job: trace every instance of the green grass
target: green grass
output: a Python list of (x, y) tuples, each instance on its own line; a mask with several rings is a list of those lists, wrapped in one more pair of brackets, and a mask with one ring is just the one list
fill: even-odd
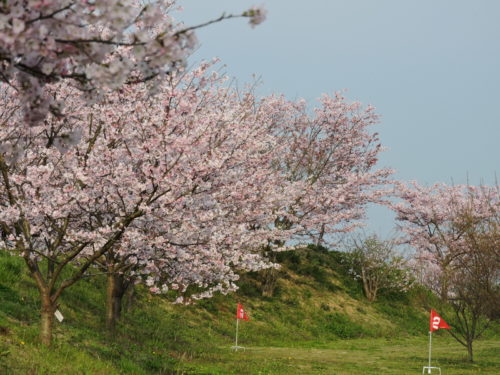
[[(226, 296), (219, 295), (190, 306), (173, 306), (166, 299), (150, 295), (139, 287), (137, 300), (119, 324), (116, 337), (110, 338), (104, 330), (104, 278), (85, 279), (66, 291), (60, 301), (60, 309), (66, 318), (63, 323), (55, 323), (53, 348), (48, 349), (41, 347), (38, 340), (38, 293), (21, 259), (0, 253), (0, 375), (103, 374), (163, 375), (274, 374), (420, 374), (427, 360), (427, 306), (433, 297), (418, 289), (403, 295), (387, 294), (374, 304), (368, 304), (362, 295), (360, 286), (346, 275), (341, 262), (341, 254), (310, 249), (291, 254), (279, 254), (284, 265), (274, 298), (265, 298), (260, 295), (261, 276), (255, 273), (243, 275), (239, 293)], [(498, 374), (500, 366), (500, 346), (497, 327), (486, 338), (475, 345), (475, 364), (465, 362), (466, 351), (445, 332), (438, 332), (434, 340), (434, 364), (443, 367), (443, 374)], [(242, 302), (251, 315), (251, 321), (240, 324), (240, 343), (248, 348), (234, 353), (230, 348), (234, 340), (236, 301)]]
[[(318, 346), (290, 347), (248, 347), (245, 351), (231, 352), (226, 348), (192, 360), (190, 366), (186, 363), (185, 368), (191, 370), (190, 374), (256, 374), (291, 375), (308, 374), (312, 375), (329, 374), (347, 375), (386, 374), (402, 375), (409, 374), (421, 374), (423, 366), (427, 365), (427, 341), (425, 337), (401, 340), (371, 339), (339, 340)], [(497, 375), (500, 367), (500, 349), (497, 341), (482, 341), (477, 346), (477, 363), (467, 364), (463, 349), (454, 341), (444, 336), (435, 340), (434, 357), (432, 365), (441, 367), (444, 375), (463, 375), (474, 374)]]

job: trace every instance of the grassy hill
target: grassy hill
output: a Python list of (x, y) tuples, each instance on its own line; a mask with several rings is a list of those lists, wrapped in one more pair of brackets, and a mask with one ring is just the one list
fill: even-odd
[[(63, 323), (55, 323), (55, 343), (51, 349), (42, 348), (38, 342), (39, 306), (37, 292), (20, 259), (0, 254), (0, 374), (191, 374), (371, 374), (383, 368), (389, 374), (420, 373), (427, 357), (428, 308), (436, 302), (426, 290), (416, 288), (406, 293), (387, 293), (372, 305), (364, 299), (360, 285), (349, 277), (342, 261), (342, 254), (312, 247), (295, 252), (279, 254), (278, 259), (284, 266), (278, 272), (278, 281), (273, 297), (261, 297), (262, 274), (252, 273), (242, 276), (238, 293), (226, 296), (221, 295), (187, 306), (172, 305), (167, 298), (152, 296), (143, 288), (138, 287), (136, 297), (120, 323), (116, 337), (110, 338), (104, 329), (104, 278), (87, 279), (66, 290), (59, 309), (65, 316)], [(449, 369), (448, 374), (497, 374), (500, 367), (500, 345), (494, 333), (478, 344), (476, 352), (477, 364), (469, 365), (464, 362), (465, 351), (444, 332), (438, 332), (435, 359)], [(235, 310), (237, 300), (243, 304), (251, 317), (251, 322), (240, 322), (239, 343), (249, 349), (232, 353), (235, 328)]]

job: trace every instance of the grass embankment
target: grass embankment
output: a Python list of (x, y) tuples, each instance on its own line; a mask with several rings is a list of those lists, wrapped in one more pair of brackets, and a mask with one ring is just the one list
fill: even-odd
[[(98, 277), (82, 281), (66, 291), (62, 298), (60, 309), (65, 317), (64, 323), (55, 323), (55, 342), (51, 349), (42, 348), (38, 342), (38, 295), (33, 283), (27, 274), (21, 259), (0, 255), (0, 374), (18, 375), (35, 374), (199, 374), (288, 374), (420, 374), (427, 360), (427, 333), (429, 295), (423, 291), (388, 295), (372, 305), (367, 303), (358, 284), (350, 279), (340, 263), (340, 254), (311, 249), (279, 256), (285, 266), (279, 273), (279, 281), (273, 298), (260, 297), (260, 277), (256, 274), (245, 275), (241, 282), (241, 289), (237, 294), (216, 297), (191, 306), (173, 306), (166, 299), (149, 295), (145, 290), (139, 288), (136, 301), (124, 315), (115, 338), (110, 339), (104, 330), (104, 280)], [(442, 366), (448, 374), (498, 374), (500, 366), (500, 344), (494, 335), (476, 344), (476, 364), (465, 363), (466, 351), (444, 332), (437, 332), (434, 342), (434, 365)], [(247, 347), (246, 351), (232, 352), (230, 348), (234, 339), (236, 301), (242, 302), (251, 315), (251, 321), (240, 324), (240, 344)]]

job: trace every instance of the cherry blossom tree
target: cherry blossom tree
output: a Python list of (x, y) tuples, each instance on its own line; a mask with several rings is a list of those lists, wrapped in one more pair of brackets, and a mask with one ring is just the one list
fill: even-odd
[[(272, 162), (281, 149), (272, 131), (275, 125), (273, 114), (261, 110), (260, 104), (249, 91), (244, 93), (223, 86), (216, 74), (205, 75), (208, 63), (193, 72), (169, 80), (155, 97), (148, 96), (146, 91), (139, 92), (135, 87), (116, 95), (115, 104), (111, 104), (117, 116), (104, 120), (125, 127), (132, 121), (138, 124), (166, 122), (176, 132), (171, 134), (168, 142), (172, 146), (178, 145), (171, 157), (175, 162), (175, 170), (186, 170), (195, 175), (182, 184), (182, 190), (189, 193), (183, 199), (182, 208), (177, 207), (178, 212), (170, 212), (169, 226), (148, 225), (143, 237), (149, 240), (131, 244), (122, 238), (119, 248), (112, 249), (98, 262), (108, 275), (107, 310), (107, 325), (112, 331), (120, 313), (123, 294), (132, 280), (144, 280), (153, 292), (162, 292), (174, 287), (182, 297), (199, 298), (211, 296), (214, 291), (226, 292), (236, 288), (234, 282), (238, 277), (234, 270), (253, 270), (273, 266), (266, 259), (254, 253), (274, 240), (281, 241), (291, 234), (271, 225), (275, 216), (289, 200), (281, 174), (272, 167)], [(176, 214), (181, 215), (172, 229), (172, 219)], [(165, 213), (158, 211), (157, 223), (161, 222)], [(236, 247), (245, 254), (238, 259)], [(167, 245), (176, 251), (166, 252)]]
[(469, 361), (473, 361), (473, 341), (481, 336), (488, 327), (500, 304), (500, 298), (498, 286), (499, 272), (499, 258), (500, 191), (498, 186), (448, 186), (441, 184), (426, 188), (414, 183), (409, 187), (402, 184), (398, 186), (398, 194), (404, 201), (393, 206), (402, 229), (407, 235), (406, 241), (416, 248), (418, 262), (429, 270), (425, 273), (430, 276), (424, 280), (425, 284), (438, 292), (442, 300), (448, 303), (454, 309), (455, 317), (451, 323), (454, 328), (450, 333), (456, 340), (467, 348)]
[(14, 102), (2, 114), (0, 137), (2, 147), (11, 150), (9, 154), (1, 153), (0, 218), (3, 237), (2, 247), (23, 257), (41, 295), (41, 340), (49, 346), (51, 339), (52, 317), (61, 294), (88, 272), (96, 262), (104, 262), (111, 276), (125, 272), (121, 264), (141, 264), (141, 276), (147, 275), (148, 286), (186, 290), (190, 284), (209, 294), (217, 290), (234, 290), (237, 269), (254, 270), (272, 266), (257, 250), (271, 242), (283, 241), (285, 233), (271, 224), (280, 208), (289, 205), (280, 174), (270, 166), (280, 148), (279, 139), (270, 131), (274, 123), (268, 113), (261, 111), (250, 92), (241, 97), (237, 91), (211, 85), (202, 68), (182, 78), (186, 85), (178, 91), (175, 80), (153, 99), (146, 86), (134, 85), (107, 97), (106, 101), (89, 107), (70, 85), (60, 84), (50, 88), (55, 99), (65, 98), (69, 112), (61, 117), (51, 115), (36, 125), (27, 125), (17, 108), (20, 94), (10, 89), (8, 100)]
[[(378, 156), (382, 149), (377, 133), (371, 131), (370, 127), (379, 121), (373, 107), (364, 108), (359, 102), (350, 103), (338, 92), (335, 96), (324, 95), (320, 100), (320, 105), (310, 114), (304, 101), (291, 102), (282, 97), (276, 96), (266, 104), (272, 107), (281, 126), (276, 128), (286, 149), (274, 163), (287, 181), (296, 188), (292, 204), (287, 207), (285, 216), (277, 216), (275, 224), (280, 228), (293, 230), (293, 242), (314, 241), (319, 244), (332, 239), (332, 234), (349, 232), (361, 225), (365, 213), (366, 205), (371, 202), (380, 202), (388, 193), (387, 183), (392, 170), (385, 168), (376, 168)], [(270, 296), (276, 281), (274, 272), (270, 270), (264, 273), (264, 295)]]
[(392, 205), (397, 217), (400, 227), (406, 236), (406, 242), (413, 246), (417, 251), (417, 258), (426, 263), (433, 263), (437, 265), (439, 276), (439, 284), (431, 287), (439, 288), (441, 297), (446, 300), (449, 288), (448, 273), (453, 266), (453, 262), (467, 251), (467, 247), (463, 245), (465, 232), (461, 226), (455, 225), (465, 207), (476, 220), (487, 220), (498, 215), (498, 188), (485, 186), (478, 187), (461, 185), (449, 186), (442, 184), (437, 184), (430, 187), (423, 187), (414, 182), (408, 186), (401, 183), (396, 186), (396, 195), (403, 201)]
[(0, 80), (13, 86), (20, 92), (20, 98), (24, 108), (26, 120), (33, 123), (44, 119), (48, 111), (59, 117), (63, 112), (63, 101), (56, 101), (45, 88), (47, 84), (70, 79), (89, 99), (96, 100), (106, 92), (130, 84), (147, 81), (153, 87), (168, 74), (183, 64), (187, 56), (196, 44), (194, 30), (229, 18), (248, 17), (252, 27), (262, 22), (267, 14), (261, 7), (253, 7), (239, 15), (225, 14), (218, 18), (199, 25), (189, 27), (175, 21), (170, 14), (176, 7), (175, 0), (140, 1), (140, 0), (5, 0), (0, 2)]
[[(320, 100), (320, 106), (314, 109), (312, 116), (308, 115), (306, 103), (302, 101), (288, 103), (283, 109), (287, 112), (280, 121), (286, 124), (280, 128), (286, 151), (277, 162), (286, 179), (301, 186), (301, 192), (288, 209), (289, 214), (277, 220), (283, 225), (298, 227), (296, 239), (313, 239), (319, 244), (325, 241), (326, 235), (338, 232), (348, 232), (360, 225), (360, 220), (364, 218), (366, 205), (371, 202), (378, 202), (388, 194), (388, 178), (393, 170), (386, 168), (375, 168), (382, 148), (377, 134), (369, 129), (379, 120), (372, 106), (364, 107), (359, 102), (349, 103), (339, 92), (333, 96), (325, 95)], [(282, 101), (282, 97), (275, 100)]]

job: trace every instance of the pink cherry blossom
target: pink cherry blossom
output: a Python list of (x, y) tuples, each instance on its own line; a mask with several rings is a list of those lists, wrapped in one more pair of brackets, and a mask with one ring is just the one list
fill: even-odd
[(186, 59), (197, 43), (194, 30), (226, 19), (238, 17), (249, 17), (253, 26), (263, 21), (266, 13), (259, 7), (240, 14), (224, 14), (218, 18), (199, 25), (187, 27), (172, 18), (169, 11), (176, 8), (174, 0), (161, 0), (150, 2), (135, 0), (106, 0), (86, 1), (64, 0), (43, 1), (33, 0), (5, 0), (0, 3), (0, 81), (16, 87), (20, 92), (26, 120), (35, 123), (44, 119), (49, 110), (56, 116), (61, 115), (61, 102), (55, 102), (46, 89), (46, 85), (61, 80), (68, 80), (82, 91), (87, 99), (98, 100), (108, 89), (117, 89), (126, 84), (147, 81), (152, 88), (173, 71), (184, 65)]
[(397, 183), (395, 193), (402, 201), (392, 204), (392, 208), (396, 213), (400, 228), (405, 236), (404, 241), (416, 249), (414, 265), (427, 285), (446, 298), (450, 292), (449, 277), (448, 273), (456, 266), (457, 260), (466, 255), (469, 250), (465, 228), (460, 221), (465, 215), (478, 223), (491, 220), (498, 222), (500, 210), (500, 191), (498, 186), (478, 186), (462, 185), (448, 186), (444, 184), (436, 184), (430, 187), (425, 187), (413, 182), (408, 185)]

